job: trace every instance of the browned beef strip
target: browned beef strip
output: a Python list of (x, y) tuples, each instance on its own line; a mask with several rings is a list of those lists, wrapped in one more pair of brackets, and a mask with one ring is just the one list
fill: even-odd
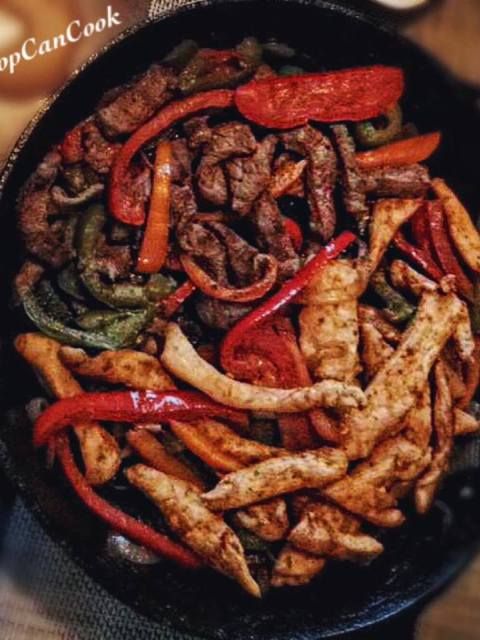
[(262, 277), (263, 273), (263, 269), (258, 250), (253, 247), (245, 240), (234, 231), (225, 225), (219, 222), (210, 222), (207, 225), (222, 241), (226, 249), (230, 266), (235, 278), (235, 282), (233, 286), (240, 287), (244, 287)]
[(64, 221), (58, 220), (50, 224), (49, 218), (59, 212), (51, 197), (50, 189), (57, 176), (62, 157), (55, 151), (51, 151), (43, 160), (27, 182), (23, 189), (18, 202), (18, 213), (19, 227), (22, 233), (27, 250), (41, 260), (54, 267), (58, 267), (65, 263), (71, 256), (72, 248), (66, 236), (67, 229)]
[(284, 280), (292, 276), (298, 269), (300, 265), (299, 257), (295, 251), (290, 237), (285, 228), (281, 214), (276, 202), (268, 192), (264, 192), (256, 203), (254, 207), (252, 219), (257, 233), (256, 238), (261, 249), (262, 249), (274, 256), (278, 260), (279, 266), (279, 279)]
[(209, 328), (224, 330), (228, 330), (242, 318), (253, 310), (253, 306), (246, 303), (232, 303), (211, 298), (201, 295), (198, 299), (196, 305), (196, 310), (201, 321)]
[(257, 69), (252, 79), (254, 81), (276, 76), (277, 74), (273, 68), (267, 64), (261, 64)]
[(223, 286), (228, 286), (228, 272), (227, 253), (224, 245), (221, 241), (215, 234), (200, 223), (193, 222), (189, 222), (177, 230), (177, 238), (181, 249), (195, 258), (199, 265), (203, 267), (216, 282)]
[(210, 142), (214, 131), (208, 126), (208, 116), (197, 116), (184, 123), (183, 128), (188, 140), (188, 145), (190, 149), (195, 150), (199, 149), (204, 145)]
[(206, 200), (218, 206), (225, 205), (228, 199), (228, 189), (225, 175), (219, 163), (233, 156), (249, 155), (255, 151), (257, 144), (249, 126), (238, 122), (232, 122), (219, 125), (213, 129), (213, 134), (211, 140), (206, 147), (198, 168), (197, 174), (199, 191)]
[(91, 120), (85, 122), (82, 128), (82, 141), (85, 151), (84, 160), (96, 173), (103, 175), (108, 174), (115, 158), (120, 148), (119, 144), (109, 142), (105, 139), (97, 125)]
[(98, 271), (113, 281), (119, 278), (124, 278), (128, 276), (132, 270), (133, 264), (129, 245), (109, 245), (103, 235), (96, 246), (95, 257), (95, 263)]
[(336, 216), (333, 199), (333, 192), (335, 184), (337, 171), (337, 162), (335, 153), (330, 140), (319, 131), (308, 125), (281, 135), (287, 149), (294, 151), (306, 157), (308, 162), (307, 169), (308, 200), (311, 211), (310, 226), (312, 232), (318, 234), (325, 242), (331, 238), (335, 230)]
[(360, 170), (357, 165), (355, 154), (355, 144), (345, 125), (334, 125), (332, 127), (342, 167), (342, 176), (343, 198), (346, 210), (358, 220), (361, 226), (365, 226), (369, 212), (366, 200), (365, 183)]
[(277, 138), (273, 135), (269, 135), (262, 142), (258, 144), (257, 149), (253, 155), (246, 158), (234, 158), (227, 163), (227, 170), (230, 180), (230, 187), (232, 194), (232, 209), (241, 215), (249, 214), (254, 202), (267, 186), (270, 180), (272, 171), (272, 162), (277, 142)]
[(44, 268), (40, 265), (34, 262), (28, 260), (23, 263), (21, 268), (15, 279), (15, 291), (20, 299), (34, 287), (40, 279), (44, 272)]
[(397, 197), (401, 198), (418, 197), (425, 195), (430, 185), (430, 178), (428, 170), (425, 166), (418, 164), (413, 165), (394, 167), (395, 166), (383, 167), (369, 171), (362, 172), (366, 187), (367, 192), (378, 197)]
[(181, 185), (173, 184), (171, 188), (171, 208), (170, 212), (172, 221), (170, 225), (174, 228), (180, 228), (189, 220), (198, 213), (195, 197), (191, 186), (188, 184)]
[(125, 88), (106, 105), (102, 105), (97, 109), (96, 117), (105, 135), (112, 138), (131, 133), (153, 116), (157, 110), (161, 107), (171, 98), (176, 82), (176, 78), (171, 70), (154, 64), (146, 72)]
[(185, 180), (189, 180), (191, 176), (191, 156), (185, 139), (176, 139), (171, 142), (172, 152), (172, 169), (171, 176), (172, 182), (179, 184), (183, 183)]

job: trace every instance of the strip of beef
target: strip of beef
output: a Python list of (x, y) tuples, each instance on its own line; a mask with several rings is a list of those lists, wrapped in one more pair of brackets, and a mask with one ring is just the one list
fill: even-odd
[(311, 210), (310, 227), (312, 231), (317, 234), (325, 241), (331, 238), (335, 230), (336, 216), (333, 199), (333, 193), (337, 172), (337, 161), (335, 152), (329, 139), (316, 129), (308, 125), (282, 135), (282, 140), (287, 149), (303, 155), (308, 160), (307, 171), (308, 201)]
[(196, 302), (196, 311), (201, 321), (208, 327), (213, 329), (228, 330), (233, 326), (242, 318), (252, 311), (253, 306), (246, 303), (241, 303), (227, 302), (201, 295)]
[(261, 249), (269, 253), (275, 257), (279, 264), (279, 276), (280, 280), (284, 280), (292, 276), (298, 269), (300, 265), (300, 260), (293, 246), (292, 241), (289, 235), (286, 231), (281, 214), (276, 202), (268, 192), (264, 192), (263, 194), (255, 204), (252, 219), (256, 230), (258, 243)]
[(232, 195), (232, 202), (231, 206), (233, 210), (241, 215), (249, 214), (254, 202), (265, 189), (270, 182), (272, 171), (272, 162), (277, 142), (277, 138), (273, 135), (269, 135), (259, 144), (256, 151), (252, 156), (245, 158), (239, 157), (229, 161), (226, 166), (230, 181), (230, 187)]
[(85, 162), (97, 173), (101, 175), (108, 174), (121, 145), (112, 143), (105, 139), (97, 125), (91, 120), (85, 122), (82, 128), (82, 141), (85, 152), (84, 157)]
[(214, 131), (208, 126), (208, 116), (197, 116), (184, 123), (183, 128), (188, 140), (188, 147), (193, 150), (198, 150), (204, 145), (210, 142)]
[(23, 235), (26, 248), (30, 253), (49, 265), (55, 267), (61, 266), (71, 257), (72, 247), (68, 239), (68, 228), (65, 220), (57, 220), (50, 224), (49, 218), (58, 213), (58, 209), (51, 197), (50, 189), (57, 176), (62, 157), (55, 150), (47, 154), (47, 155), (27, 182), (20, 196), (18, 203), (18, 213), (19, 227)]
[(391, 166), (382, 167), (369, 171), (361, 172), (365, 183), (366, 191), (371, 194), (378, 197), (391, 197), (406, 198), (419, 197), (425, 195), (430, 186), (430, 176), (427, 168), (419, 164), (395, 167)]
[(347, 212), (357, 219), (361, 228), (365, 228), (368, 218), (369, 211), (366, 200), (365, 183), (362, 174), (357, 165), (355, 154), (355, 144), (345, 125), (334, 125), (332, 127), (342, 167), (342, 177), (343, 199)]
[(219, 222), (212, 222), (207, 225), (222, 241), (226, 249), (230, 267), (235, 277), (235, 284), (232, 286), (243, 287), (262, 277), (263, 268), (260, 261), (258, 260), (259, 252), (230, 228)]
[(173, 183), (181, 184), (191, 178), (191, 156), (185, 139), (176, 139), (171, 142), (172, 154), (172, 158), (171, 179)]
[(21, 268), (15, 279), (15, 291), (20, 299), (33, 288), (38, 283), (44, 272), (44, 268), (40, 265), (29, 260), (28, 260), (23, 263)]
[(153, 116), (155, 112), (171, 98), (176, 82), (175, 76), (171, 70), (154, 64), (143, 74), (106, 104), (101, 104), (97, 110), (96, 117), (103, 131), (109, 138), (113, 138), (131, 133)]
[(219, 125), (214, 128), (211, 140), (206, 147), (198, 168), (197, 174), (199, 191), (206, 200), (218, 206), (226, 205), (228, 198), (228, 186), (221, 162), (233, 156), (242, 156), (252, 154), (256, 149), (257, 143), (248, 125), (235, 122)]
[(185, 224), (177, 234), (178, 242), (182, 250), (195, 257), (200, 265), (209, 272), (212, 278), (222, 286), (228, 286), (228, 267), (227, 252), (225, 247), (221, 240), (210, 230), (200, 223), (194, 222), (190, 222)]
[(198, 213), (196, 201), (192, 188), (189, 184), (178, 185), (176, 184), (172, 184), (171, 189), (171, 207), (170, 211), (171, 215), (171, 226), (177, 229), (177, 234), (180, 234), (183, 226), (194, 216)]

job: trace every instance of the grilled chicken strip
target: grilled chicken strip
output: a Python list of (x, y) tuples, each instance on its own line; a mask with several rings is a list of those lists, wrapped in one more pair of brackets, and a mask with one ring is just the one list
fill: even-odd
[(347, 461), (345, 455), (339, 450), (322, 448), (319, 449), (268, 460), (226, 475), (213, 489), (202, 496), (208, 507), (215, 511), (221, 511), (241, 507), (263, 501), (276, 496), (304, 489), (311, 489), (320, 488), (344, 476), (347, 470)]
[(299, 586), (307, 584), (324, 569), (326, 563), (325, 559), (298, 549), (287, 543), (281, 551), (276, 560), (272, 574), (271, 583), (272, 587), (293, 586)]
[(366, 457), (373, 449), (376, 443), (391, 434), (418, 399), (419, 394), (425, 387), (430, 370), (449, 338), (454, 333), (462, 312), (462, 302), (452, 293), (431, 292), (423, 295), (414, 321), (406, 331), (399, 346), (392, 357), (382, 367), (366, 390), (367, 404), (365, 408), (352, 410), (343, 420), (343, 425), (348, 431), (344, 446), (348, 457), (353, 460)]
[(234, 517), (237, 524), (257, 535), (261, 539), (272, 542), (284, 539), (286, 537), (289, 527), (289, 521), (286, 502), (282, 497), (276, 497), (267, 501), (257, 504), (252, 505), (236, 512)]
[(212, 513), (206, 508), (197, 489), (192, 485), (146, 466), (141, 464), (129, 468), (125, 473), (130, 483), (143, 492), (160, 509), (170, 528), (181, 540), (216, 570), (236, 580), (247, 592), (256, 597), (261, 597), (260, 588), (251, 575), (248, 569), (244, 552), (240, 542), (233, 530), (219, 516)]

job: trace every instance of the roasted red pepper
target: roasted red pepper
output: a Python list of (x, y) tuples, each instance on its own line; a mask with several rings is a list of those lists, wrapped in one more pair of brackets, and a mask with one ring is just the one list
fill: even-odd
[(367, 120), (381, 115), (401, 98), (404, 87), (404, 78), (402, 69), (378, 65), (331, 72), (267, 78), (251, 82), (238, 88), (235, 94), (235, 102), (240, 112), (248, 119), (260, 125), (271, 128), (286, 129), (304, 125), (310, 120), (323, 122), (354, 121)]
[[(428, 211), (427, 202), (425, 205), (419, 208), (410, 221), (412, 236), (415, 244), (422, 249), (422, 250), (428, 257), (433, 262), (437, 265), (437, 261), (435, 257), (435, 252), (431, 237), (428, 216)], [(440, 271), (443, 270), (439, 267)]]
[(95, 493), (76, 465), (66, 434), (62, 434), (56, 438), (56, 451), (66, 477), (77, 495), (87, 507), (91, 511), (116, 531), (133, 541), (142, 545), (157, 554), (181, 565), (186, 568), (195, 569), (201, 566), (201, 560), (189, 550), (162, 534), (111, 505)]
[(33, 443), (36, 447), (45, 445), (51, 437), (72, 423), (99, 420), (141, 423), (155, 422), (173, 419), (192, 419), (208, 416), (220, 416), (244, 426), (249, 422), (246, 414), (214, 402), (198, 392), (176, 391), (161, 392), (149, 391), (115, 391), (86, 393), (58, 401), (46, 409), (37, 420), (34, 428)]
[(124, 223), (139, 226), (145, 222), (145, 213), (144, 208), (132, 207), (128, 194), (125, 190), (130, 164), (133, 158), (143, 145), (153, 138), (163, 133), (178, 121), (191, 115), (201, 110), (212, 108), (227, 108), (233, 104), (233, 92), (229, 90), (217, 90), (197, 94), (170, 104), (134, 133), (122, 147), (116, 158), (111, 171), (108, 197), (110, 211), (114, 217)]
[(301, 250), (303, 243), (303, 234), (300, 226), (292, 219), (284, 216), (283, 220), (284, 226), (286, 231), (291, 238), (294, 249), (298, 252)]
[(67, 164), (71, 164), (79, 162), (84, 158), (84, 151), (82, 143), (82, 125), (78, 125), (66, 134), (60, 146), (60, 152), (65, 163)]
[(207, 296), (221, 300), (233, 302), (248, 302), (256, 300), (264, 296), (274, 285), (277, 279), (278, 265), (277, 261), (269, 255), (265, 255), (265, 270), (262, 278), (247, 286), (242, 288), (238, 288), (220, 285), (187, 254), (182, 254), (180, 259), (185, 272), (192, 282)]
[(221, 347), (221, 363), (226, 371), (235, 359), (237, 347), (242, 344), (243, 338), (246, 333), (271, 318), (283, 307), (292, 301), (297, 295), (328, 262), (338, 256), (356, 240), (356, 236), (349, 231), (345, 231), (327, 245), (313, 258), (290, 280), (283, 285), (279, 291), (236, 324), (225, 337)]
[(187, 280), (177, 289), (174, 292), (160, 302), (163, 316), (167, 318), (171, 317), (178, 309), (193, 293), (198, 288), (189, 280)]
[(383, 166), (399, 166), (419, 163), (429, 158), (438, 147), (441, 140), (441, 134), (436, 132), (409, 138), (404, 140), (396, 141), (373, 150), (362, 152), (356, 154), (356, 159), (358, 166), (364, 169), (371, 169)]
[(394, 245), (417, 265), (423, 269), (426, 273), (435, 280), (438, 281), (442, 278), (444, 274), (431, 255), (423, 250), (424, 249), (415, 246), (408, 242), (402, 232), (397, 232), (397, 233), (394, 239)]
[(459, 261), (454, 253), (447, 228), (442, 204), (438, 201), (430, 201), (426, 203), (427, 211), (427, 217), (429, 222), (431, 238), (436, 255), (446, 274), (455, 275), (458, 292), (465, 298), (469, 300), (473, 300), (473, 285), (465, 273)]

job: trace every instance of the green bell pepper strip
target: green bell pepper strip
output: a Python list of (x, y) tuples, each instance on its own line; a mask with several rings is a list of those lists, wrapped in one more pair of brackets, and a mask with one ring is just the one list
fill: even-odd
[(26, 315), (37, 327), (41, 331), (50, 337), (60, 342), (74, 346), (96, 349), (114, 350), (133, 345), (138, 335), (151, 318), (149, 311), (144, 310), (129, 314), (107, 326), (104, 331), (89, 331), (81, 330), (67, 326), (64, 322), (47, 310), (40, 302), (39, 295), (32, 291), (28, 291), (22, 299), (23, 305)]
[(398, 324), (403, 323), (412, 318), (416, 310), (414, 306), (409, 303), (406, 299), (387, 282), (385, 272), (381, 269), (373, 274), (370, 280), (372, 287), (375, 292), (384, 302), (386, 306), (384, 312), (391, 322)]
[(93, 297), (107, 306), (115, 308), (140, 308), (149, 306), (162, 299), (174, 290), (175, 285), (172, 280), (159, 274), (153, 274), (145, 284), (122, 283), (112, 284), (104, 283), (96, 267), (95, 256), (95, 250), (107, 218), (104, 207), (100, 205), (92, 205), (83, 216), (79, 223), (77, 231), (77, 247), (79, 275), (84, 285)]
[(402, 111), (398, 103), (384, 115), (387, 120), (387, 125), (384, 127), (376, 127), (372, 121), (359, 122), (355, 126), (355, 138), (360, 145), (366, 148), (378, 147), (387, 144), (400, 135), (402, 128)]
[(80, 301), (85, 301), (85, 297), (82, 283), (80, 279), (76, 268), (74, 264), (70, 263), (57, 275), (57, 284), (62, 291), (73, 298)]

